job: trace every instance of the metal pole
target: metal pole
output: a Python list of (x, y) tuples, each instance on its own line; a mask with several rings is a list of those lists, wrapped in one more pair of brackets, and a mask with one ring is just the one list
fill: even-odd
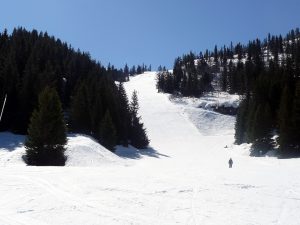
[(6, 103), (7, 95), (6, 93), (4, 101), (1, 112), (0, 119), (0, 123), (2, 118), (2, 117), (5, 105)]

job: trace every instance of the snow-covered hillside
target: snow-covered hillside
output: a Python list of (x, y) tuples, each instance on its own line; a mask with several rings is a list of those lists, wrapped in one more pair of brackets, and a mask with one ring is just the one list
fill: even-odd
[[(141, 115), (151, 141), (149, 149), (140, 153), (132, 149), (119, 148), (115, 156), (88, 137), (78, 135), (70, 136), (67, 153), (70, 161), (67, 162), (68, 167), (27, 167), (18, 159), (22, 156), (24, 136), (13, 137), (5, 132), (0, 135), (0, 224), (11, 225), (27, 224), (40, 225), (123, 224), (135, 224), (172, 225), (176, 224), (237, 225), (255, 225), (259, 224), (270, 225), (300, 225), (300, 176), (298, 171), (300, 167), (300, 159), (284, 160), (266, 157), (260, 158), (249, 158), (249, 146), (233, 146), (234, 124), (234, 117), (218, 114), (208, 109), (195, 107), (195, 101), (187, 100), (183, 103), (170, 100), (169, 95), (158, 93), (155, 87), (155, 73), (146, 73), (132, 78), (124, 85), (129, 96), (135, 88), (138, 93)], [(234, 160), (233, 168), (229, 170), (227, 161), (231, 156)], [(80, 162), (76, 154), (84, 158)]]

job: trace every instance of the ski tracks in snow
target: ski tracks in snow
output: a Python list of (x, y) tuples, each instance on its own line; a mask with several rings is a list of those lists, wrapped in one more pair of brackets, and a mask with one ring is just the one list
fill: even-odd
[[(176, 224), (189, 225), (230, 225), (234, 224), (245, 225), (299, 225), (300, 196), (299, 160), (289, 161), (281, 161), (265, 158), (250, 158), (246, 154), (249, 148), (233, 146), (232, 118), (223, 117), (211, 112), (205, 112), (201, 109), (193, 109), (171, 102), (166, 94), (156, 93), (154, 73), (150, 73), (134, 77), (124, 85), (129, 97), (135, 88), (139, 92), (140, 114), (149, 135), (151, 147), (159, 153), (156, 157), (145, 154), (140, 159), (130, 159), (131, 164), (121, 162), (110, 154), (101, 155), (105, 160), (98, 163), (102, 166), (86, 167), (90, 161), (76, 166), (79, 162), (75, 156), (72, 166), (62, 168), (45, 167), (5, 166), (0, 169), (0, 224), (9, 225), (80, 225), (84, 224), (93, 225), (172, 225)], [(99, 155), (90, 141), (73, 136), (74, 145), (86, 153), (77, 143), (90, 149), (95, 157)], [(233, 157), (233, 169), (228, 169), (228, 157)], [(217, 126), (205, 124), (212, 118), (216, 120)], [(201, 113), (191, 117), (188, 113)], [(160, 157), (160, 153), (170, 157)], [(209, 129), (209, 134), (205, 133)]]

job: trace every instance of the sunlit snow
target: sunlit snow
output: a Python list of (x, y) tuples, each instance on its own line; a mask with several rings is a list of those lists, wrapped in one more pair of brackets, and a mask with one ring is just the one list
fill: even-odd
[[(155, 85), (155, 73), (151, 72), (131, 78), (130, 82), (124, 84), (129, 97), (134, 89), (138, 92), (141, 116), (151, 141), (149, 149), (140, 152), (133, 148), (118, 147), (116, 156), (87, 136), (76, 134), (70, 134), (67, 152), (68, 158), (67, 167), (26, 167), (21, 158), (24, 153), (24, 137), (7, 133), (0, 133), (0, 225), (18, 225), (22, 224), (39, 225), (88, 225), (109, 224), (172, 225), (176, 224), (201, 225), (300, 225), (300, 159), (280, 160), (272, 157), (250, 158), (248, 145), (233, 146), (235, 117), (222, 115), (205, 108), (198, 108), (197, 104), (206, 100), (184, 99), (180, 102), (171, 101), (169, 95), (157, 92)], [(230, 156), (233, 160), (233, 169), (227, 168)]]

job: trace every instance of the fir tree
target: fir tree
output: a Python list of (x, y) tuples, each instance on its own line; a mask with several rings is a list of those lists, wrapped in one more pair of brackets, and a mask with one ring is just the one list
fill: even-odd
[(289, 87), (285, 85), (281, 99), (280, 105), (279, 116), (278, 115), (279, 121), (279, 128), (280, 134), (279, 138), (280, 150), (280, 154), (283, 158), (289, 155), (291, 151), (290, 146), (292, 134), (292, 102), (293, 98), (292, 97), (292, 93)]
[(126, 64), (124, 68), (124, 69), (123, 73), (124, 71), (125, 81), (127, 81), (129, 80), (129, 68), (127, 64)]
[(300, 81), (298, 81), (296, 85), (295, 98), (294, 97), (293, 112), (293, 132), (294, 144), (299, 147), (298, 148), (297, 151), (299, 151), (300, 149)]
[(142, 149), (147, 148), (148, 144), (149, 144), (149, 140), (147, 136), (146, 131), (143, 125), (140, 121), (141, 118), (138, 115), (139, 106), (138, 101), (137, 93), (138, 92), (134, 91), (132, 96), (132, 100), (130, 104), (131, 122), (130, 135), (131, 145), (139, 149)]
[(121, 144), (123, 144), (126, 148), (128, 145), (129, 133), (130, 121), (130, 117), (129, 104), (128, 100), (124, 87), (122, 83), (120, 83), (118, 87), (118, 96), (120, 107), (119, 105), (120, 110), (120, 114), (124, 117), (123, 118), (121, 122), (120, 139)]
[(241, 144), (245, 142), (246, 142), (246, 128), (247, 116), (249, 104), (249, 97), (248, 97), (245, 99), (240, 103), (236, 119), (235, 126), (235, 143), (237, 144)]
[(116, 130), (111, 117), (109, 111), (106, 111), (105, 115), (101, 123), (99, 131), (100, 137), (100, 143), (105, 147), (111, 151), (112, 151), (116, 150), (114, 149), (117, 141)]
[(143, 72), (143, 70), (141, 66), (139, 64), (137, 67), (136, 73), (138, 74), (142, 74)]
[(62, 166), (65, 164), (66, 158), (64, 154), (65, 149), (64, 146), (67, 142), (66, 137), (66, 127), (63, 114), (61, 104), (57, 92), (52, 88), (47, 88), (39, 95), (39, 107), (33, 112), (28, 130), (28, 135), (25, 143), (26, 151), (26, 162), (28, 165), (47, 166), (45, 165)]
[(80, 132), (90, 134), (91, 130), (91, 122), (89, 109), (88, 98), (87, 87), (85, 83), (86, 82), (82, 82), (77, 89), (72, 101), (71, 110), (71, 117), (72, 127), (73, 131), (78, 132)]
[(271, 110), (269, 105), (268, 103), (263, 105), (259, 105), (256, 111), (254, 119), (253, 136), (255, 139), (251, 148), (251, 155), (256, 156), (258, 156), (265, 153), (272, 148), (271, 131), (272, 131), (271, 114)]

